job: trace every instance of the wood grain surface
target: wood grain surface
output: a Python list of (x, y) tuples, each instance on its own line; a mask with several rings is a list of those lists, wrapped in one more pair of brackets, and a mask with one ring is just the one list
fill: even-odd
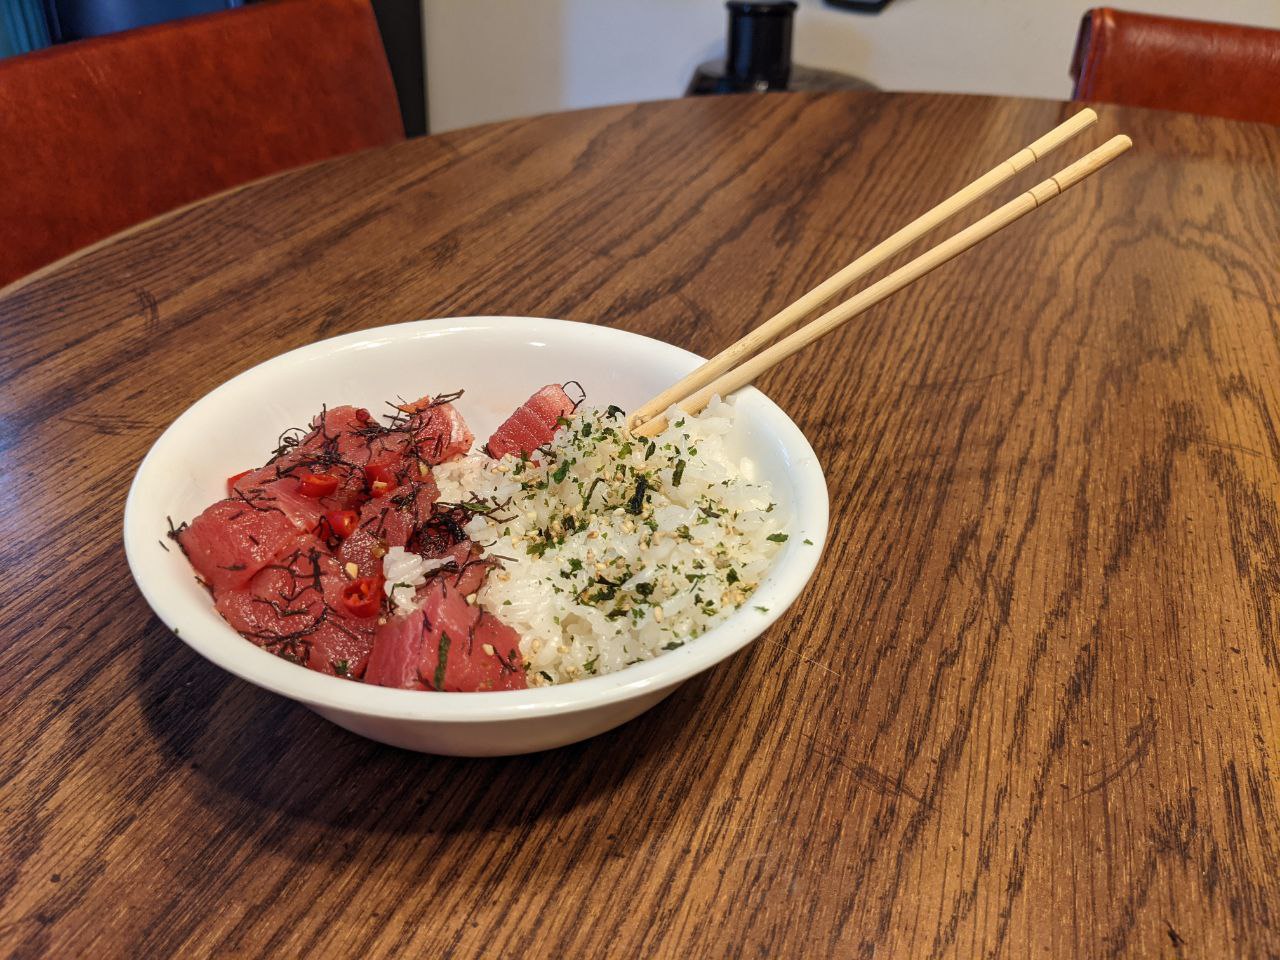
[[(832, 536), (817, 577), (789, 615), (754, 645), (624, 728), (566, 750), (503, 760), (417, 756), (362, 740), (201, 660), (153, 618), (126, 571), (119, 530), (126, 487), (147, 447), (185, 407), (226, 378), (284, 350), (353, 329), (430, 316), (525, 313), (610, 324), (711, 353), (876, 241), (1067, 116), (1073, 107), (1040, 101), (849, 93), (703, 99), (571, 113), (445, 134), (304, 169), (166, 217), (0, 293), (0, 608), (4, 657), (0, 680), (0, 942), (7, 957), (1277, 957), (1280, 948), (1280, 129), (1106, 107), (1088, 145), (1127, 131), (1137, 147), (1109, 170), (898, 296), (762, 381), (819, 450), (832, 492)], [(1010, 185), (1010, 196), (1051, 172), (1036, 166)]]

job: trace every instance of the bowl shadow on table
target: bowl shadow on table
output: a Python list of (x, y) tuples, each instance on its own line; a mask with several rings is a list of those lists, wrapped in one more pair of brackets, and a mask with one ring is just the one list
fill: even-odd
[[(249, 844), (269, 843), (273, 852), (310, 862), (337, 859), (351, 843), (383, 835), (430, 837), (443, 844), (477, 832), (522, 833), (544, 820), (560, 820), (572, 814), (609, 819), (613, 797), (672, 789), (670, 764), (693, 728), (700, 743), (714, 742), (715, 728), (726, 711), (713, 691), (731, 689), (751, 657), (743, 654), (687, 682), (656, 707), (619, 728), (574, 745), (526, 756), (471, 759), (420, 754), (369, 741), (339, 728), (300, 705), (232, 677), (193, 653), (153, 617), (143, 635), (138, 702), (158, 749), (173, 767), (187, 767), (186, 787), (222, 830)], [(642, 844), (661, 823), (650, 819), (641, 828), (610, 836), (615, 855)], [(340, 841), (317, 848), (316, 826)]]

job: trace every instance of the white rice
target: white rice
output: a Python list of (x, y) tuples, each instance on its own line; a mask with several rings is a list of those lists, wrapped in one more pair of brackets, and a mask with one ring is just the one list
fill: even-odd
[[(479, 603), (521, 634), (530, 685), (544, 685), (608, 673), (678, 647), (704, 633), (745, 602), (757, 586), (787, 533), (767, 482), (756, 480), (752, 461), (735, 456), (733, 404), (716, 401), (698, 417), (671, 410), (668, 429), (648, 443), (622, 434), (623, 416), (616, 408), (580, 411), (536, 459), (524, 462), (510, 455), (496, 462), (479, 452), (434, 469), (443, 502), (462, 503), (477, 511), (466, 527), (469, 535), (504, 562), (479, 593)], [(646, 482), (642, 497), (636, 496), (641, 476)]]
[(384, 589), (397, 613), (408, 613), (416, 609), (419, 602), (416, 596), (416, 588), (425, 583), (427, 574), (447, 564), (446, 559), (429, 559), (407, 551), (402, 547), (391, 547), (383, 558)]

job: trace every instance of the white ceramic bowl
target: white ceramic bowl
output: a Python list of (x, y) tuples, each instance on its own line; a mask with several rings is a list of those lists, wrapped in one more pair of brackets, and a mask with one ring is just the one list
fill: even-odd
[(332, 677), (287, 662), (245, 641), (220, 618), (181, 552), (161, 548), (168, 521), (190, 519), (225, 493), (225, 477), (263, 463), (284, 427), (306, 423), (323, 404), (353, 403), (377, 411), (387, 399), (467, 389), (457, 405), (481, 441), (540, 385), (577, 379), (588, 393), (588, 402), (634, 408), (695, 367), (701, 358), (672, 345), (610, 328), (546, 319), (507, 317), (475, 317), (414, 322), (353, 333), (297, 349), (252, 368), (209, 393), (178, 418), (155, 443), (136, 473), (125, 508), (124, 539), (130, 569), (148, 603), (183, 642), (230, 673), (301, 703), (350, 731), (399, 747), (440, 754), (486, 756), (533, 752), (579, 741), (626, 722), (663, 699), (682, 682), (743, 648), (778, 618), (797, 597), (815, 569), (828, 527), (828, 494), (819, 462), (802, 433), (778, 407), (753, 388), (737, 394), (738, 415), (747, 427), (744, 454), (754, 459), (760, 475), (772, 482), (779, 507), (791, 514), (790, 537), (755, 595), (724, 622), (686, 646), (618, 672), (563, 685), (518, 691), (451, 693), (389, 689)]

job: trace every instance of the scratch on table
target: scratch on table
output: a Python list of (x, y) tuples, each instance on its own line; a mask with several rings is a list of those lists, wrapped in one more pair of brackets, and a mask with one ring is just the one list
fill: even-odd
[(1175, 436), (1170, 439), (1190, 444), (1197, 444), (1246, 453), (1256, 456), (1265, 456), (1263, 451), (1248, 447), (1234, 442), (1219, 440), (1210, 437), (1182, 436)]
[(134, 291), (137, 298), (139, 309), (142, 313), (144, 318), (144, 330), (147, 335), (153, 337), (158, 336), (162, 331), (162, 327), (159, 310), (158, 303), (155, 297), (149, 290), (139, 287)]
[(780, 643), (767, 637), (761, 637), (761, 639), (791, 654), (801, 660), (809, 664), (819, 668), (834, 676), (843, 678), (845, 675), (841, 672), (833, 669), (821, 662), (808, 657), (786, 644)]
[(1126, 737), (1127, 752), (1111, 771), (1103, 771), (1097, 782), (1087, 787), (1070, 799), (1077, 799), (1106, 787), (1131, 768), (1139, 764), (1153, 745), (1156, 735), (1155, 715), (1149, 710), (1131, 730)]
[[(864, 762), (852, 761), (841, 755), (838, 750), (818, 740), (813, 735), (800, 731), (801, 735), (809, 739), (815, 752), (852, 773), (859, 783), (884, 796), (910, 799), (925, 808), (929, 807), (923, 796), (911, 790), (902, 783), (900, 778), (894, 778)], [(784, 739), (795, 743), (789, 735), (784, 735)]]

